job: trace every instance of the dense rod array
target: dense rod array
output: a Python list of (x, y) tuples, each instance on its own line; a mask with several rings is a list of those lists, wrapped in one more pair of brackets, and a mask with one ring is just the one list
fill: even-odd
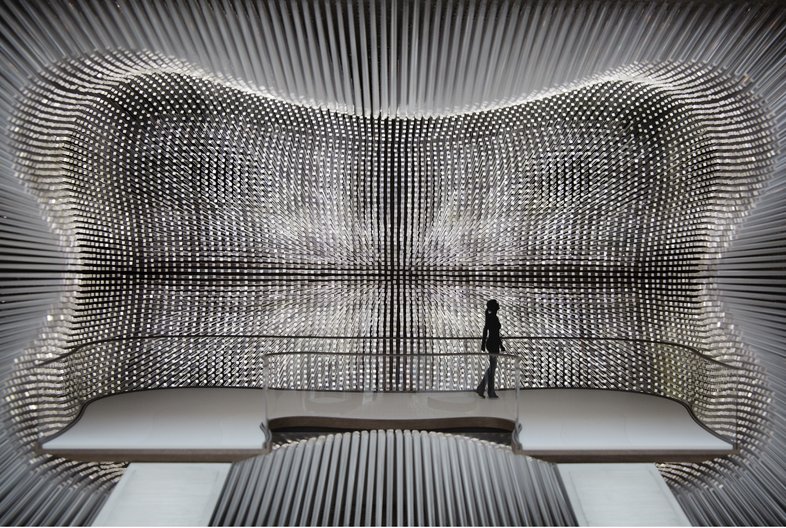
[(553, 526), (575, 525), (576, 521), (554, 465), (515, 455), (509, 449), (458, 436), (415, 431), (387, 430), (322, 436), (280, 447), (270, 455), (238, 463), (233, 466), (211, 522), (212, 526)]
[[(477, 338), (485, 299), (498, 298), (506, 336), (563, 338), (520, 346), (532, 359), (525, 377), (532, 386), (595, 386), (664, 393), (689, 400), (702, 419), (738, 436), (741, 454), (708, 464), (664, 466), (689, 514), (699, 523), (784, 522), (784, 461), (781, 291), (771, 289), (782, 259), (783, 160), (773, 147), (782, 143), (786, 21), (781, 7), (724, 5), (499, 2), (152, 3), (7, 4), (2, 5), (2, 220), (5, 316), (2, 331), (4, 450), (7, 456), (0, 521), (14, 523), (84, 522), (102, 498), (90, 493), (115, 478), (118, 469), (36, 456), (29, 450), (38, 436), (59, 429), (88, 397), (154, 386), (255, 385), (260, 377), (257, 351), (305, 350), (298, 339), (248, 342), (249, 336), (308, 337), (308, 350), (362, 353), (378, 357), (452, 348), (455, 343), (431, 338)], [(297, 386), (301, 365), (279, 365), (275, 379), (283, 386)], [(408, 377), (381, 378), (383, 390), (405, 390)], [(702, 356), (736, 367), (734, 377), (703, 364)], [(735, 227), (748, 216), (730, 254), (726, 252)], [(743, 341), (732, 328), (725, 308), (737, 315)], [(761, 186), (768, 185), (760, 206), (748, 213)], [(337, 338), (366, 335), (366, 344)]]
[[(87, 400), (120, 391), (160, 386), (261, 385), (261, 354), (294, 351), (407, 356), (440, 349), (466, 353), (467, 341), (443, 341), (479, 335), (485, 300), (494, 296), (505, 306), (506, 336), (542, 336), (545, 340), (525, 377), (528, 386), (583, 386), (646, 391), (687, 401), (700, 418), (733, 434), (735, 415), (727, 410), (740, 384), (752, 384), (750, 373), (711, 375), (692, 354), (743, 364), (739, 345), (716, 323), (723, 318), (707, 287), (709, 258), (723, 250), (736, 219), (748, 208), (770, 164), (768, 123), (756, 105), (733, 80), (696, 66), (668, 65), (631, 67), (503, 109), (446, 118), (376, 121), (279, 103), (214, 79), (195, 68), (151, 55), (119, 54), (71, 62), (51, 71), (29, 90), (13, 122), (19, 174), (39, 198), (70, 259), (69, 290), (47, 329), (53, 337), (31, 355), (53, 382), (44, 389), (18, 381), (37, 411), (19, 420), (35, 421), (40, 434), (64, 426)], [(380, 361), (377, 372), (360, 373), (347, 361), (344, 373), (319, 389), (406, 390), (426, 386), (410, 368)], [(270, 362), (275, 387), (298, 388), (303, 356), (293, 356), (294, 364)], [(603, 370), (603, 375), (572, 382), (575, 362)], [(630, 357), (644, 368), (612, 368), (614, 356)], [(637, 341), (618, 350), (616, 342), (588, 346), (581, 338)], [(311, 340), (238, 340), (231, 336), (267, 336), (311, 338)], [(136, 339), (161, 335), (152, 354)], [(510, 351), (533, 358), (538, 346), (514, 346)], [(670, 353), (661, 343), (686, 346), (690, 353)], [(450, 377), (430, 389), (456, 388)], [(176, 338), (189, 336), (227, 336), (225, 340)]]

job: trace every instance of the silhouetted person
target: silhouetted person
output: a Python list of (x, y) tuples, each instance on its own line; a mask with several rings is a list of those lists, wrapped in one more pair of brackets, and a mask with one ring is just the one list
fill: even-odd
[(490, 399), (498, 398), (495, 389), (494, 381), (497, 362), (497, 355), (500, 351), (505, 351), (501, 338), (500, 333), (501, 324), (496, 314), (500, 307), (498, 302), (492, 299), (488, 301), (485, 313), (485, 323), (483, 331), (481, 350), (488, 351), (489, 355), (490, 365), (476, 390), (477, 394), (483, 398), (487, 383), (488, 385), (488, 395)]

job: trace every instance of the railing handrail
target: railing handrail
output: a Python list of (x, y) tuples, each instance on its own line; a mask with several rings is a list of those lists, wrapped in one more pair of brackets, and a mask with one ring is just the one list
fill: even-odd
[[(82, 343), (73, 347), (62, 355), (39, 362), (35, 366), (40, 367), (61, 361), (69, 357), (83, 349), (91, 346), (120, 341), (170, 339), (211, 339), (244, 338), (294, 340), (318, 339), (335, 340), (363, 340), (380, 341), (384, 340), (397, 341), (405, 340), (410, 341), (465, 341), (480, 340), (480, 337), (448, 337), (426, 336), (397, 337), (385, 336), (291, 336), (256, 334), (193, 334), (165, 335), (132, 336), (101, 339)], [(680, 343), (640, 338), (585, 336), (503, 336), (505, 341), (518, 340), (526, 340), (533, 341), (537, 340), (597, 341), (628, 342), (636, 343), (653, 344), (678, 348), (686, 350), (706, 361), (720, 365), (731, 369), (742, 370), (742, 367), (729, 364), (707, 356), (694, 347)], [(373, 356), (371, 354), (341, 353), (341, 354)], [(417, 354), (403, 354), (409, 357), (415, 357), (426, 353)], [(293, 352), (297, 353), (319, 353), (330, 354), (326, 352)], [(376, 355), (382, 357), (392, 355), (389, 353)], [(279, 354), (279, 352), (265, 354)]]
[(426, 352), (413, 354), (396, 352), (380, 354), (362, 354), (351, 352), (339, 352), (284, 351), (280, 352), (265, 352), (262, 357), (268, 358), (273, 356), (296, 355), (314, 355), (331, 356), (348, 356), (366, 359), (405, 358), (435, 357), (468, 356), (486, 356), (507, 357), (519, 360), (525, 358), (522, 355), (508, 352), (492, 353), (485, 351), (452, 353)]

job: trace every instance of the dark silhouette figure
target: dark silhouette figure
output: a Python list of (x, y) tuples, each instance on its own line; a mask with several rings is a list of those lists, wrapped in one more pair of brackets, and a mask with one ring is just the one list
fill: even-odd
[(490, 399), (498, 398), (495, 389), (494, 381), (497, 364), (497, 355), (500, 351), (505, 351), (501, 338), (500, 333), (501, 324), (496, 314), (500, 307), (497, 301), (492, 299), (488, 301), (485, 314), (485, 323), (483, 331), (481, 350), (488, 351), (489, 355), (490, 365), (476, 390), (477, 394), (483, 398), (487, 383), (488, 385), (488, 395)]

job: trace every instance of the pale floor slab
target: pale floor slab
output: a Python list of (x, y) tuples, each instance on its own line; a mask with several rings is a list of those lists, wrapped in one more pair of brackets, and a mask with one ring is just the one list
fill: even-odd
[(266, 442), (266, 434), (260, 426), (264, 420), (266, 405), (264, 391), (258, 389), (187, 388), (141, 391), (115, 395), (97, 400), (87, 405), (76, 423), (62, 434), (43, 444), (45, 450), (63, 451), (76, 450), (94, 451), (103, 450), (115, 451), (170, 450), (261, 450)]
[(470, 420), (479, 417), (501, 418), (513, 422), (519, 412), (522, 425), (519, 441), (526, 451), (639, 450), (719, 451), (730, 450), (732, 446), (698, 425), (682, 405), (664, 398), (626, 392), (574, 389), (522, 390), (517, 404), (515, 391), (501, 391), (499, 400), (482, 399), (472, 392), (404, 393), (351, 393), (272, 390), (266, 392), (255, 389), (195, 388), (146, 391), (112, 396), (90, 403), (77, 422), (63, 433), (42, 445), (47, 451), (90, 450), (227, 450), (260, 449), (267, 440), (259, 425), (267, 418), (302, 417), (347, 418), (365, 420), (425, 420), (424, 428), (428, 428), (428, 420), (448, 418)]
[(525, 449), (535, 451), (558, 450), (572, 451), (581, 450), (634, 450), (667, 451), (673, 450), (718, 451), (733, 449), (730, 444), (707, 431), (696, 422), (684, 406), (672, 400), (643, 394), (615, 391), (573, 389), (522, 390), (519, 411), (523, 428), (519, 439)]
[(653, 464), (632, 464), (559, 464), (558, 468), (579, 526), (691, 526), (690, 522), (658, 471)]
[(227, 463), (132, 463), (128, 467), (95, 520), (92, 526), (208, 526), (231, 465)]

